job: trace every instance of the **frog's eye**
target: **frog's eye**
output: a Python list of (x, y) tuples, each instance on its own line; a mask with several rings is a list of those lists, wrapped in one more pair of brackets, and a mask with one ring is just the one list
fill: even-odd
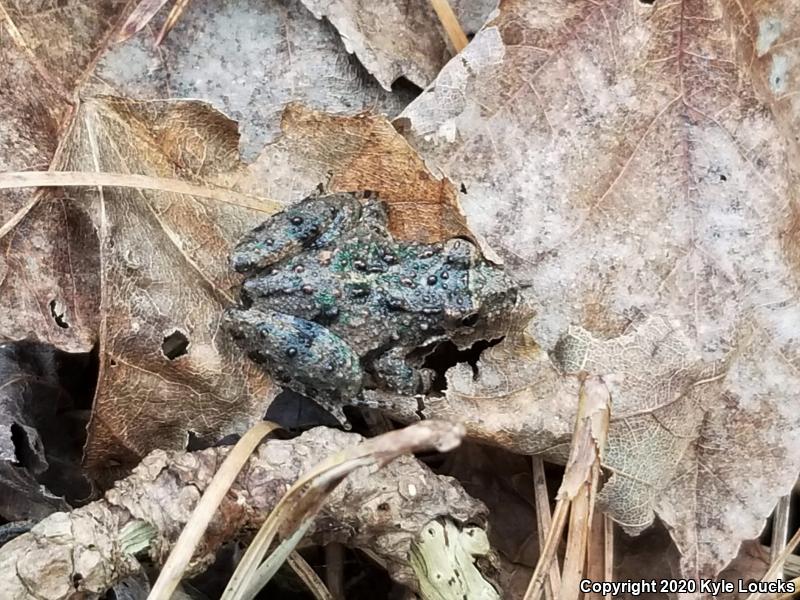
[(467, 327), (471, 327), (475, 326), (478, 322), (479, 318), (479, 312), (474, 312), (466, 316), (461, 319), (461, 325)]

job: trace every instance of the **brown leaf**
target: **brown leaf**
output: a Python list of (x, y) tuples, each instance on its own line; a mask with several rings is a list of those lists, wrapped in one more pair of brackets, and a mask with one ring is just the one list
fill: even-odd
[[(497, 249), (514, 275), (530, 285), (538, 311), (532, 334), (549, 351), (573, 324), (594, 333), (578, 335), (592, 350), (581, 367), (603, 373), (624, 370), (623, 402), (616, 405), (606, 461), (615, 474), (604, 494), (615, 517), (634, 530), (648, 525), (655, 510), (667, 523), (683, 557), (683, 577), (714, 576), (734, 555), (741, 539), (756, 537), (777, 498), (788, 491), (800, 466), (800, 449), (794, 441), (800, 428), (800, 333), (797, 170), (797, 82), (796, 5), (780, 0), (765, 3), (691, 0), (675, 3), (604, 2), (573, 3), (506, 0), (497, 16), (396, 121), (429, 164), (469, 191), (460, 198), (470, 224)], [(563, 430), (557, 423), (545, 426), (550, 436)], [(549, 389), (533, 394), (544, 403)], [(647, 349), (667, 362), (658, 365)], [(634, 321), (640, 332), (625, 333)]]
[(0, 192), (1, 203), (16, 209), (1, 217), (6, 219), (0, 227), (0, 338), (15, 339), (38, 339), (70, 352), (89, 352), (95, 343), (98, 320), (98, 299), (97, 292), (98, 250), (96, 234), (84, 209), (63, 194), (51, 191), (34, 193), (25, 191)]
[(487, 21), (496, 9), (498, 4), (498, 0), (447, 0), (457, 17), (461, 27), (467, 35), (474, 35)]
[[(97, 253), (96, 237), (83, 209), (57, 192), (38, 193), (29, 189), (0, 192), (0, 339), (36, 338), (72, 352), (88, 352), (96, 340), (97, 302), (91, 291), (96, 287)], [(117, 16), (124, 4), (122, 0), (103, 0), (87, 2), (73, 2), (57, 11), (43, 10), (35, 3), (17, 3), (15, 9), (5, 3), (0, 18), (0, 171), (48, 168), (55, 152), (59, 133), (70, 114), (73, 91), (93, 66), (94, 54), (102, 49)]]
[(526, 454), (552, 453), (555, 447), (561, 452), (553, 457), (566, 461), (568, 448), (568, 438), (574, 427), (579, 385), (578, 378), (564, 378), (555, 368), (547, 354), (524, 333), (511, 334), (501, 343), (486, 350), (480, 355), (477, 378), (470, 364), (460, 363), (448, 370), (446, 395), (442, 397), (432, 396), (425, 399), (425, 406), (422, 412), (426, 418), (447, 419), (463, 423), (467, 429), (468, 438), (478, 440)]
[[(327, 19), (337, 29), (348, 52), (353, 53), (386, 90), (390, 90), (394, 82), (401, 77), (421, 87), (428, 85), (452, 56), (454, 49), (449, 45), (442, 25), (429, 0), (393, 0), (376, 3), (368, 0), (337, 0), (333, 2), (321, 0), (302, 0), (303, 4), (319, 19)], [(450, 3), (461, 28), (470, 33), (478, 31), (497, 4), (496, 0), (463, 0)]]
[(414, 98), (415, 91), (406, 86), (391, 93), (385, 91), (344, 48), (333, 27), (317, 20), (298, 0), (238, 0), (234, 2), (190, 2), (177, 24), (157, 49), (153, 44), (153, 35), (147, 29), (125, 43), (114, 46), (98, 60), (96, 76), (88, 80), (84, 88), (85, 95), (111, 94), (143, 99), (190, 98), (204, 100), (238, 120), (242, 137), (242, 156), (249, 160), (280, 133), (281, 114), (287, 102), (300, 101), (321, 110), (357, 113), (370, 108), (394, 116)]
[(368, 0), (337, 0), (333, 2), (320, 0), (301, 0), (317, 19), (327, 19), (337, 29), (348, 52), (354, 53), (365, 67), (386, 90), (390, 90), (394, 81), (403, 76), (421, 88), (431, 82), (450, 56), (441, 25), (428, 0), (375, 2)]
[[(239, 236), (267, 215), (214, 201), (158, 191), (102, 187), (101, 191), (76, 192), (76, 198), (91, 208), (100, 237), (102, 276), (100, 318), (100, 371), (85, 457), (89, 468), (134, 463), (152, 448), (184, 448), (189, 432), (209, 441), (246, 427), (263, 414), (272, 389), (264, 375), (217, 330), (222, 309), (231, 299), (234, 282), (227, 265), (227, 251)], [(152, 103), (106, 98), (85, 101), (65, 142), (61, 170), (93, 170), (186, 178), (199, 183), (225, 178), (238, 168), (236, 124), (202, 104), (181, 101)]]
[(390, 229), (397, 238), (428, 242), (438, 241), (457, 236), (470, 236), (457, 202), (455, 189), (447, 179), (433, 176), (416, 153), (383, 116), (364, 113), (351, 117), (317, 112), (298, 104), (290, 104), (285, 111), (281, 123), (283, 134), (274, 144), (268, 146), (251, 167), (251, 177), (262, 187), (267, 182), (266, 195), (288, 203), (306, 196), (322, 183), (330, 192), (368, 190), (376, 192), (389, 206)]

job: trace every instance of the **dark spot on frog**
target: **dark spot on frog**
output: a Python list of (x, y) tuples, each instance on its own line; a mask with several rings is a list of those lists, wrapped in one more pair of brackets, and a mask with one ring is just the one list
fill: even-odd
[(405, 302), (401, 298), (391, 297), (387, 300), (387, 305), (390, 309), (395, 311), (402, 310), (405, 306)]
[(350, 295), (355, 298), (362, 298), (367, 297), (370, 293), (370, 286), (367, 284), (355, 284), (350, 289)]
[(325, 325), (330, 325), (338, 318), (339, 314), (339, 310), (337, 306), (333, 305), (329, 305), (323, 307), (320, 311), (318, 316), (317, 321)]

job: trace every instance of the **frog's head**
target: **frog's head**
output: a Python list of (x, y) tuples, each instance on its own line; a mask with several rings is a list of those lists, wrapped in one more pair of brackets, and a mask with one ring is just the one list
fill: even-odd
[(502, 268), (485, 259), (477, 247), (464, 239), (449, 240), (445, 245), (446, 260), (459, 274), (461, 293), (456, 304), (447, 308), (451, 322), (455, 323), (455, 329), (464, 334), (488, 333), (510, 317), (518, 301), (520, 285), (509, 276)]

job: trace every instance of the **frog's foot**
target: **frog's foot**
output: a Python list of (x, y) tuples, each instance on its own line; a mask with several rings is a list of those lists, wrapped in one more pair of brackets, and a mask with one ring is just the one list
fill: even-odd
[(358, 220), (361, 210), (360, 202), (351, 194), (336, 194), (322, 197), (310, 196), (274, 215), (244, 236), (231, 253), (231, 266), (238, 272), (247, 274), (256, 272), (298, 253), (304, 248), (313, 246), (323, 247), (331, 242)]
[(408, 348), (397, 347), (391, 349), (376, 359), (373, 364), (375, 377), (380, 387), (408, 395), (423, 394), (429, 392), (435, 374), (433, 370), (425, 368), (417, 368), (409, 365), (405, 358), (408, 353)]

